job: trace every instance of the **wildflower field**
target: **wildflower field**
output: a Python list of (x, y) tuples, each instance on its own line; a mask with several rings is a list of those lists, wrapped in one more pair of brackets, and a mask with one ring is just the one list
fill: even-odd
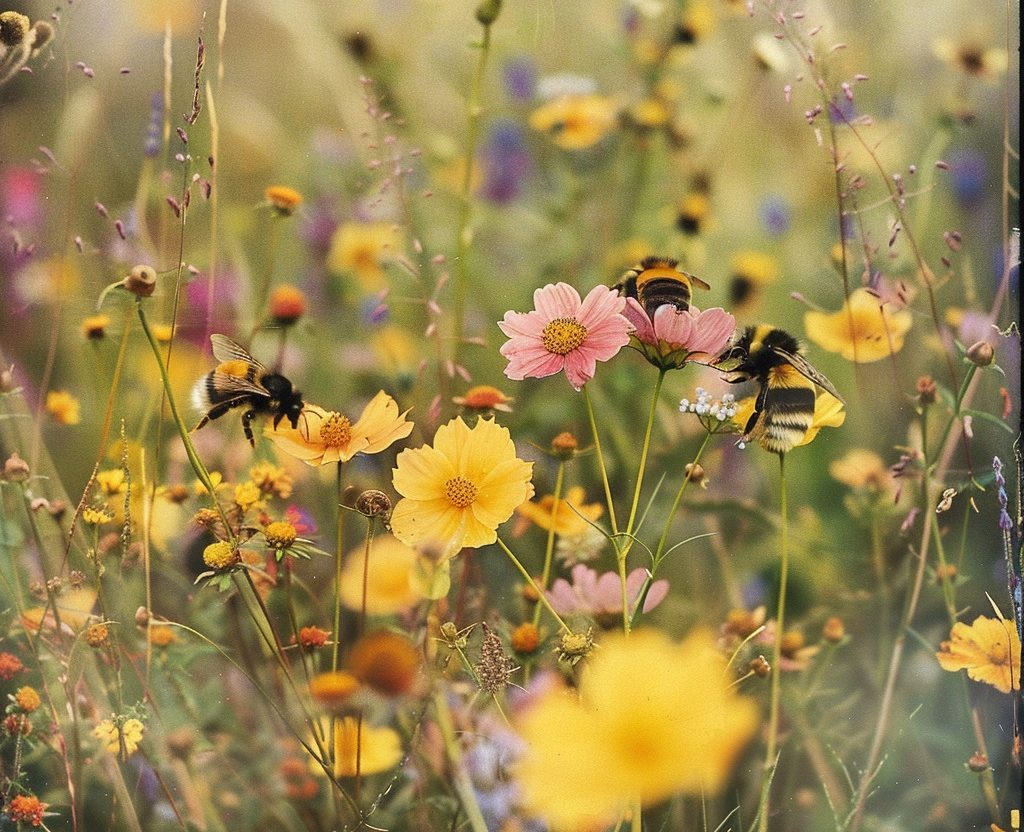
[(740, 0), (370, 0), (348, 3), (253, 0), (7, 0), (0, 16), (0, 832), (437, 830), (481, 832), (1009, 832), (1022, 829), (1019, 232), (1019, 6), (1015, 3)]

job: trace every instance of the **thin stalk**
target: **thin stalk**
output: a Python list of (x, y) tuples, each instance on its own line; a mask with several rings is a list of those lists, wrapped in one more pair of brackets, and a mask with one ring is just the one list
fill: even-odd
[(437, 688), (433, 695), (437, 723), (442, 735), (446, 752), (452, 767), (456, 790), (473, 832), (488, 832), (488, 828), (478, 804), (472, 782), (465, 768), (452, 717), (444, 691)]
[(333, 643), (331, 661), (331, 671), (337, 671), (339, 657), (340, 639), (341, 607), (340, 589), (344, 549), (344, 521), (345, 511), (342, 507), (342, 497), (344, 486), (344, 463), (339, 461), (337, 469), (336, 491), (337, 495), (337, 519), (335, 565), (335, 576), (333, 622)]
[(536, 583), (517, 557), (499, 537), (496, 541), (499, 546), (506, 554), (521, 574), (528, 582), (537, 594), (540, 602), (556, 620), (561, 628), (567, 633), (573, 632), (565, 623), (558, 613), (554, 609), (546, 597), (545, 593), (538, 587)]
[(770, 806), (770, 791), (776, 763), (780, 709), (781, 683), (781, 649), (785, 618), (785, 605), (788, 577), (788, 504), (784, 462), (786, 455), (780, 453), (780, 573), (776, 617), (776, 630), (773, 648), (771, 675), (769, 720), (765, 758), (759, 808), (759, 832), (767, 832)]
[[(553, 497), (553, 503), (551, 513), (551, 524), (548, 532), (545, 552), (545, 556), (540, 585), (540, 591), (545, 591), (549, 582), (553, 557), (555, 533), (555, 525), (564, 479), (565, 461), (560, 461), (557, 471)], [(532, 622), (535, 628), (539, 623), (541, 607), (538, 603), (534, 608)]]
[(453, 321), (454, 321), (453, 361), (458, 362), (462, 341), (469, 270), (467, 261), (473, 234), (471, 223), (472, 215), (471, 189), (473, 165), (478, 139), (482, 109), (481, 98), (483, 82), (491, 43), (491, 23), (484, 23), (483, 34), (479, 49), (479, 58), (473, 77), (467, 103), (467, 128), (463, 175), (461, 184), (456, 247)]
[(617, 541), (618, 529), (616, 514), (605, 463), (592, 404), (587, 387), (583, 386), (583, 393), (597, 458), (609, 513), (609, 518), (614, 540)]
[[(691, 471), (686, 474), (676, 495), (670, 510), (666, 516), (665, 524), (654, 554), (652, 560), (652, 572), (656, 571), (660, 563), (666, 545), (671, 523), (681, 502), (681, 500), (690, 481), (693, 469), (691, 466)], [(707, 432), (690, 465), (696, 467), (712, 435), (711, 431)]]

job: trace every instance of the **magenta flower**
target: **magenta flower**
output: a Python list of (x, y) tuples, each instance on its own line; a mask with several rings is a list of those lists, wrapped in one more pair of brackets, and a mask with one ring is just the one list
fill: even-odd
[(721, 353), (735, 330), (735, 318), (719, 307), (702, 311), (691, 305), (687, 310), (678, 310), (673, 304), (663, 304), (656, 309), (652, 319), (635, 299), (629, 297), (623, 314), (634, 328), (634, 346), (653, 364), (663, 370), (680, 368), (689, 361), (705, 362)]
[(604, 286), (595, 286), (582, 301), (577, 291), (566, 283), (549, 284), (533, 293), (535, 310), (527, 313), (507, 312), (498, 326), (509, 339), (501, 348), (500, 353), (510, 361), (504, 372), (512, 380), (547, 377), (564, 370), (569, 381), (577, 391), (596, 373), (596, 361), (607, 361), (629, 342), (629, 334), (634, 327), (622, 314), (626, 301), (616, 291)]
[[(622, 619), (622, 596), (620, 579), (616, 572), (610, 571), (600, 574), (583, 564), (577, 564), (571, 571), (572, 584), (562, 578), (556, 579), (551, 588), (546, 594), (553, 608), (561, 615), (583, 614), (592, 617), (601, 625), (613, 626)], [(648, 577), (647, 569), (640, 567), (629, 573), (626, 580), (627, 600), (631, 614), (635, 609), (636, 603)], [(669, 587), (668, 581), (661, 579), (650, 584), (643, 606), (643, 613), (651, 612), (667, 595)]]

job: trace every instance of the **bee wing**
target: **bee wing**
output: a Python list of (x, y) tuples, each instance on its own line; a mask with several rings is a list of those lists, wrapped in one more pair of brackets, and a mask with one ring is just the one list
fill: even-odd
[(213, 385), (215, 390), (225, 398), (242, 397), (249, 394), (253, 394), (265, 397), (271, 396), (268, 390), (257, 382), (250, 381), (246, 378), (213, 371)]
[(809, 363), (803, 356), (775, 347), (772, 351), (782, 357), (794, 367), (798, 372), (845, 404), (844, 400), (829, 380)]
[(710, 290), (711, 286), (703, 280), (687, 272), (683, 272), (691, 282), (694, 285), (704, 290)]
[(212, 334), (210, 338), (214, 357), (220, 362), (226, 362), (240, 360), (257, 367), (261, 371), (266, 372), (266, 367), (252, 356), (249, 352), (232, 340), (221, 334)]

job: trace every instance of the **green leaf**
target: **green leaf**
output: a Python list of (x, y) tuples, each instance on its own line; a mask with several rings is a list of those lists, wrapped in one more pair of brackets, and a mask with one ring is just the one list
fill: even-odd
[(1011, 435), (1015, 433), (1014, 428), (1009, 425), (1001, 419), (993, 414), (986, 411), (970, 409), (963, 411), (961, 415), (968, 415), (974, 418), (997, 426)]

